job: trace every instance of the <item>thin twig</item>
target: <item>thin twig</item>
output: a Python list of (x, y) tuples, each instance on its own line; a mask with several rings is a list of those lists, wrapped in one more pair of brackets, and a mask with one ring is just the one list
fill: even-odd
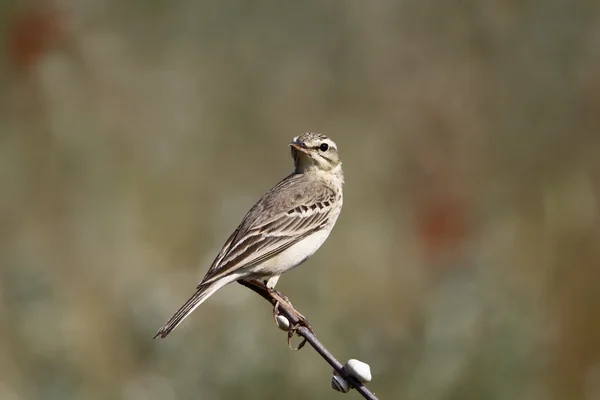
[[(324, 359), (338, 372), (340, 376), (344, 378), (352, 388), (356, 389), (365, 399), (372, 400), (379, 400), (370, 390), (354, 377), (346, 373), (342, 365), (323, 345), (317, 338), (315, 334), (305, 327), (301, 325), (296, 330), (297, 334), (305, 339), (321, 356)], [(238, 283), (250, 289), (268, 301), (274, 306), (277, 304), (277, 301), (272, 295), (264, 286), (256, 285), (251, 282), (240, 280)], [(298, 318), (285, 307), (278, 305), (278, 310), (280, 314), (285, 316), (290, 322), (291, 326), (297, 326), (300, 322)]]

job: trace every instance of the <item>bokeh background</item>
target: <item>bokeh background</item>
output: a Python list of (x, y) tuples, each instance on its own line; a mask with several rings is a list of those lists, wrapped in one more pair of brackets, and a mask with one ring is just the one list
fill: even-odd
[(188, 297), (223, 243), (252, 203), (293, 168), (287, 143), (305, 130), (325, 132), (338, 143), (346, 172), (345, 208), (327, 244), (307, 264), (283, 277), (278, 286), (311, 321), (323, 343), (342, 361), (355, 357), (371, 364), (374, 380), (369, 386), (382, 399), (600, 399), (600, 3), (595, 0), (495, 0), (448, 2), (401, 0), (324, 2), (151, 0), (6, 0), (0, 3), (0, 256), (0, 396), (1, 400), (42, 399), (322, 399), (343, 396), (330, 388), (331, 369), (310, 347), (295, 353), (287, 349), (285, 335), (274, 326), (269, 305), (240, 285), (230, 285), (211, 298), (165, 341), (151, 340), (156, 330)]

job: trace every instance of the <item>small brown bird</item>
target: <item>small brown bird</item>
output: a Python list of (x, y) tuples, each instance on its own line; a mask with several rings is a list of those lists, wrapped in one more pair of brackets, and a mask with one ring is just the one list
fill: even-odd
[(197, 288), (195, 293), (154, 336), (164, 338), (207, 298), (224, 286), (238, 280), (264, 280), (268, 289), (273, 289), (281, 275), (304, 262), (318, 250), (328, 237), (341, 211), (343, 200), (342, 188), (344, 181), (342, 166), (336, 144), (323, 134), (309, 132), (295, 137), (290, 145), (295, 168), (294, 172), (273, 187), (252, 207), (226, 242)]

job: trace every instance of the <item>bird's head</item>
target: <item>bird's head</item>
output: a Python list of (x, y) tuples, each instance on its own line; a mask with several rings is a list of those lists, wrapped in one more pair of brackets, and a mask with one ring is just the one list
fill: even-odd
[(308, 132), (295, 137), (290, 145), (296, 172), (321, 171), (334, 173), (341, 170), (341, 163), (338, 152), (337, 145), (328, 137), (320, 133)]

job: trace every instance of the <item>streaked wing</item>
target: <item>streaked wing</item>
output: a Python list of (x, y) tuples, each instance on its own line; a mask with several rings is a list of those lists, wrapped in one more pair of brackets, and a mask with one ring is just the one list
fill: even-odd
[[(327, 225), (335, 200), (336, 193), (324, 185), (320, 188), (308, 187), (309, 182), (300, 175), (291, 175), (285, 179), (268, 192), (248, 213), (240, 225), (227, 241), (204, 278), (200, 285), (208, 284), (241, 269), (251, 268), (280, 253)], [(311, 193), (308, 203), (307, 193)]]

